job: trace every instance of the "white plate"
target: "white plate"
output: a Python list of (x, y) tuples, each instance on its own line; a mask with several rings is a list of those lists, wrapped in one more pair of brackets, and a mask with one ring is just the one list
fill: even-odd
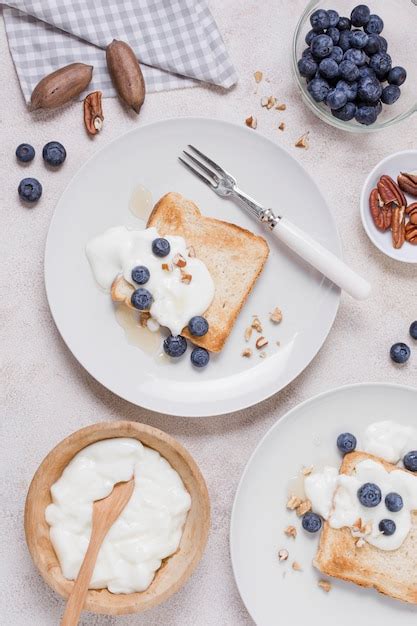
[[(133, 188), (140, 184), (151, 190), (154, 202), (169, 191), (177, 191), (196, 202), (204, 214), (231, 221), (268, 237), (267, 232), (233, 203), (220, 198), (185, 169), (176, 159), (187, 143), (193, 143), (234, 173), (244, 190), (266, 205), (275, 207), (340, 256), (340, 244), (335, 224), (322, 196), (312, 180), (297, 162), (276, 145), (252, 130), (216, 120), (187, 118), (169, 120), (142, 127), (121, 137), (93, 156), (74, 177), (58, 202), (47, 239), (45, 258), (45, 282), (51, 311), (61, 335), (79, 362), (101, 383), (120, 396), (138, 405), (168, 414), (202, 416), (226, 413), (255, 404), (283, 388), (308, 365), (322, 345), (333, 323), (339, 303), (340, 292), (320, 275), (274, 241), (270, 240), (271, 253), (264, 270), (244, 308), (222, 353), (212, 357), (210, 365), (203, 371), (195, 371), (187, 355), (174, 364), (163, 358), (157, 358), (128, 343), (122, 329), (115, 321), (114, 308), (108, 295), (101, 292), (95, 283), (85, 255), (85, 245), (90, 238), (111, 226), (122, 224), (140, 227), (140, 223), (127, 209)], [(244, 332), (255, 313), (264, 320), (264, 333), (269, 340), (268, 358), (242, 358), (241, 353), (245, 346)], [(278, 327), (268, 321), (268, 313), (277, 305), (283, 310), (284, 320)]]
[[(371, 191), (376, 185), (380, 177), (384, 174), (389, 175), (396, 181), (397, 177), (400, 172), (408, 172), (417, 171), (417, 150), (409, 150), (393, 154), (380, 161), (368, 176), (364, 184), (361, 195), (360, 206), (362, 222), (365, 230), (369, 238), (376, 247), (385, 254), (393, 259), (407, 263), (417, 263), (417, 245), (412, 245), (407, 242), (399, 249), (395, 249), (392, 244), (392, 237), (391, 230), (383, 232), (377, 229), (370, 214), (369, 203), (369, 198)], [(417, 201), (417, 199), (406, 194), (409, 203)]]
[[(232, 512), (230, 538), (232, 563), (235, 577), (241, 596), (250, 614), (258, 626), (275, 626), (279, 624), (319, 626), (361, 626), (399, 624), (403, 626), (416, 626), (417, 608), (345, 582), (333, 579), (331, 592), (327, 594), (316, 585), (321, 575), (310, 565), (318, 544), (318, 536), (305, 534), (296, 515), (286, 510), (288, 489), (296, 489), (301, 466), (333, 464), (341, 463), (336, 446), (337, 435), (342, 432), (362, 433), (368, 424), (378, 420), (397, 419), (399, 423), (415, 426), (416, 417), (417, 389), (379, 383), (346, 386), (322, 394), (294, 408), (275, 424), (263, 438), (249, 460), (238, 487)], [(290, 524), (297, 526), (298, 534), (295, 540), (284, 536), (283, 529)], [(288, 549), (290, 556), (286, 562), (278, 562), (277, 553), (280, 548)], [(303, 566), (303, 572), (292, 571), (291, 564), (295, 559)]]

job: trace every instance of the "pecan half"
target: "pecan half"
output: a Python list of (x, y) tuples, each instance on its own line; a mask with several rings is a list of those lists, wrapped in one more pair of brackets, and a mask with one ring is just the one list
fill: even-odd
[(378, 189), (374, 188), (371, 192), (369, 200), (369, 204), (370, 210), (375, 226), (380, 230), (387, 230), (391, 226), (392, 210), (391, 208), (385, 206), (382, 200)]
[(387, 175), (382, 175), (377, 185), (379, 193), (381, 197), (384, 204), (393, 207), (394, 205), (401, 206), (406, 206), (407, 202), (404, 195), (399, 186), (395, 183), (393, 179)]
[(393, 210), (392, 217), (392, 239), (393, 247), (397, 249), (401, 248), (404, 243), (405, 239), (405, 207), (400, 207), (396, 206)]
[(87, 95), (84, 101), (84, 122), (86, 129), (89, 134), (94, 135), (102, 130), (104, 117), (102, 110), (102, 91), (96, 91)]
[(414, 245), (417, 245), (417, 226), (411, 223), (408, 223), (405, 228), (405, 240)]
[(397, 178), (398, 185), (402, 191), (406, 192), (415, 197), (417, 197), (417, 173), (407, 173), (401, 172)]
[(410, 204), (406, 209), (406, 213), (408, 214), (410, 223), (414, 224), (412, 225), (417, 225), (417, 202)]

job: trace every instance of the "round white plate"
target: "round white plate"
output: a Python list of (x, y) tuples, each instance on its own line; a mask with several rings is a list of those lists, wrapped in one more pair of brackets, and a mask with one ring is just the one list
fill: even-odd
[[(235, 578), (242, 598), (250, 614), (258, 626), (275, 626), (279, 624), (319, 626), (359, 626), (399, 624), (403, 626), (416, 626), (417, 608), (385, 597), (375, 591), (361, 588), (349, 583), (332, 579), (332, 590), (327, 594), (316, 585), (322, 576), (311, 564), (318, 542), (318, 535), (308, 535), (302, 530), (300, 520), (295, 513), (286, 510), (288, 491), (297, 490), (297, 479), (303, 466), (338, 465), (341, 459), (336, 447), (336, 435), (346, 431), (361, 435), (368, 424), (385, 419), (395, 419), (402, 424), (415, 426), (417, 389), (379, 383), (341, 387), (322, 394), (294, 408), (276, 423), (263, 438), (249, 460), (238, 487), (232, 512), (230, 536), (231, 556)], [(296, 526), (298, 534), (295, 540), (284, 535), (283, 531), (290, 523)], [(289, 560), (278, 562), (277, 551), (285, 547), (289, 552)], [(303, 572), (293, 571), (291, 565), (295, 559), (303, 568)]]
[[(188, 416), (205, 416), (225, 413), (255, 404), (283, 388), (307, 366), (321, 347), (333, 323), (339, 303), (340, 292), (319, 274), (273, 240), (269, 239), (271, 252), (264, 271), (245, 305), (222, 353), (212, 356), (210, 365), (201, 372), (192, 368), (188, 354), (174, 363), (129, 344), (123, 330), (115, 320), (114, 307), (109, 296), (99, 290), (93, 278), (85, 253), (85, 245), (90, 238), (112, 226), (123, 224), (138, 228), (144, 225), (128, 211), (129, 200), (133, 190), (141, 184), (151, 191), (154, 203), (166, 192), (175, 191), (195, 201), (204, 214), (231, 221), (269, 238), (264, 228), (230, 201), (220, 198), (181, 165), (176, 158), (188, 143), (194, 144), (234, 174), (243, 189), (261, 202), (284, 214), (340, 256), (340, 244), (335, 224), (320, 191), (300, 165), (282, 149), (253, 130), (219, 121), (199, 118), (169, 120), (142, 127), (121, 137), (93, 156), (74, 177), (58, 202), (48, 234), (45, 257), (45, 282), (51, 311), (61, 335), (77, 359), (97, 380), (118, 395), (138, 405), (165, 413)], [(264, 334), (269, 340), (266, 358), (260, 358), (257, 349), (251, 358), (242, 358), (241, 353), (245, 347), (244, 332), (254, 315), (258, 315), (264, 325)], [(267, 315), (277, 306), (283, 310), (284, 320), (274, 327)]]
[[(367, 178), (362, 189), (360, 204), (361, 217), (364, 228), (369, 238), (376, 247), (385, 254), (393, 259), (407, 263), (417, 263), (417, 245), (413, 245), (405, 242), (400, 249), (395, 249), (392, 244), (392, 237), (391, 230), (383, 232), (377, 229), (370, 214), (369, 203), (369, 198), (371, 191), (376, 185), (380, 177), (384, 174), (389, 175), (396, 181), (397, 177), (400, 172), (417, 172), (417, 150), (408, 150), (393, 154), (380, 161), (372, 171)], [(409, 204), (417, 200), (406, 194)]]

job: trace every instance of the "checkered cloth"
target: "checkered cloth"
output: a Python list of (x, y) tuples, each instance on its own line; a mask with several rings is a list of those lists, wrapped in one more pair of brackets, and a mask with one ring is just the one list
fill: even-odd
[(141, 64), (148, 91), (159, 91), (195, 85), (197, 80), (228, 88), (236, 82), (237, 77), (216, 24), (204, 0), (11, 0), (2, 8), (9, 46), (25, 99), (29, 101), (31, 92), (40, 79), (54, 70), (73, 62), (82, 62), (94, 66), (93, 79), (87, 91), (100, 89), (105, 96), (116, 96), (106, 65), (105, 48), (114, 39), (126, 41), (132, 46)]

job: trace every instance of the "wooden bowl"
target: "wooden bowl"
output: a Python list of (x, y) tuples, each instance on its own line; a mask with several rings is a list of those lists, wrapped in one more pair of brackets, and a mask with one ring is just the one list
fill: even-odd
[(27, 545), (34, 562), (46, 582), (63, 597), (68, 597), (74, 583), (63, 577), (60, 566), (49, 537), (49, 527), (45, 519), (45, 509), (51, 502), (50, 488), (60, 476), (71, 459), (83, 448), (100, 440), (118, 437), (129, 437), (137, 439), (145, 445), (158, 451), (180, 475), (191, 497), (192, 503), (188, 513), (180, 545), (176, 553), (164, 560), (153, 581), (146, 591), (127, 594), (114, 594), (105, 589), (88, 591), (84, 610), (99, 613), (117, 615), (144, 611), (163, 602), (182, 587), (195, 568), (201, 557), (205, 548), (210, 524), (210, 503), (207, 489), (203, 476), (190, 454), (174, 439), (160, 430), (147, 425), (126, 421), (109, 423), (99, 423), (77, 431), (62, 441), (48, 454), (39, 467), (32, 480), (27, 496), (25, 508), (25, 529)]

